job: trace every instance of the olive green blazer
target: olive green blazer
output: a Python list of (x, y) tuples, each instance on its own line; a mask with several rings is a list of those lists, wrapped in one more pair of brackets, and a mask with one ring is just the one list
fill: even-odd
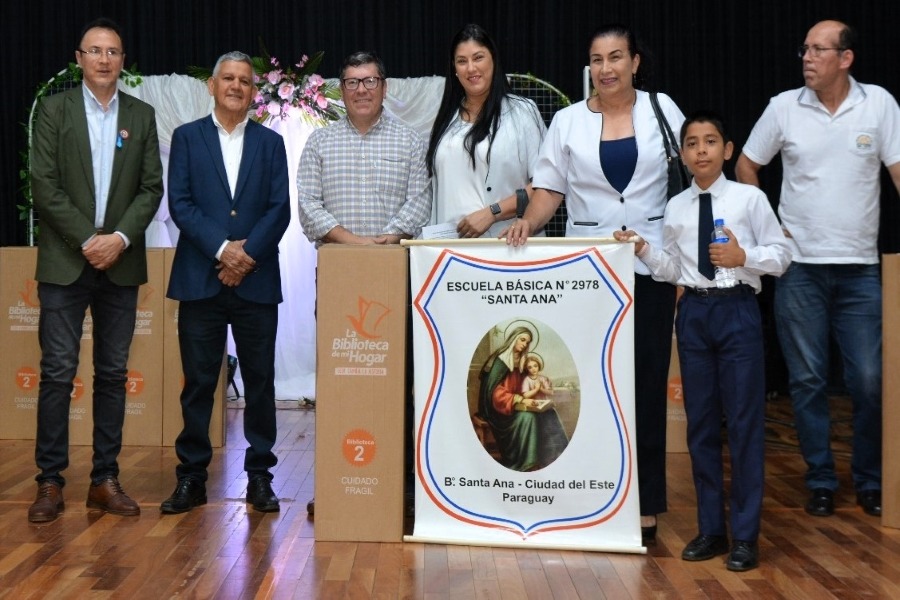
[[(31, 151), (32, 194), (39, 221), (36, 280), (67, 286), (77, 279), (87, 262), (80, 248), (95, 232), (95, 192), (91, 151), (82, 87), (72, 89), (42, 99), (34, 127)], [(163, 194), (162, 171), (154, 110), (150, 105), (119, 91), (117, 134), (120, 140), (115, 150), (103, 232), (119, 231), (129, 238), (130, 244), (117, 263), (107, 271), (110, 280), (117, 285), (139, 285), (147, 281), (145, 230), (156, 213)]]

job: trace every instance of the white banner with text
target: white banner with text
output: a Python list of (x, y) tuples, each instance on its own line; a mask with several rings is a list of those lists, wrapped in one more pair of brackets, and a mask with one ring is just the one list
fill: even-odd
[(601, 240), (546, 239), (532, 239), (525, 247), (513, 248), (500, 241), (410, 243), (410, 271), (414, 346), (416, 523), (410, 541), (643, 552), (640, 533), (634, 436), (633, 245)]

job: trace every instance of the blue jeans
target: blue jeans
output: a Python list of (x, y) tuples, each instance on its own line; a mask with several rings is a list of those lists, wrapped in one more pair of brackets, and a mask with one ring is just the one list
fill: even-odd
[(118, 286), (109, 281), (107, 275), (87, 265), (78, 279), (68, 286), (39, 282), (38, 291), (41, 308), (39, 324), (39, 341), (41, 349), (41, 375), (38, 402), (35, 459), (40, 472), (36, 478), (37, 482), (52, 481), (64, 486), (65, 480), (61, 473), (68, 465), (69, 419), (71, 395), (78, 366), (82, 327), (87, 308), (90, 307), (93, 321), (94, 363), (93, 419), (93, 465), (90, 477), (95, 484), (108, 476), (118, 476), (117, 456), (121, 450), (126, 398), (127, 364), (135, 323), (138, 286)]
[(837, 342), (843, 361), (845, 383), (853, 402), (853, 452), (851, 467), (854, 486), (859, 491), (881, 488), (882, 408), (882, 301), (879, 265), (807, 264), (793, 262), (776, 284), (775, 312), (778, 335), (789, 372), (789, 388), (793, 404), (800, 447), (808, 468), (805, 478), (808, 489), (825, 488), (836, 490), (838, 485), (830, 442), (830, 418), (826, 388), (828, 372), (829, 335)]

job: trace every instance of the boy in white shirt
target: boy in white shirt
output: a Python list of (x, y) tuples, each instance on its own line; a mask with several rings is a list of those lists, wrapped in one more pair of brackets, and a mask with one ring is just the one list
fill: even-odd
[[(687, 422), (687, 437), (697, 498), (699, 534), (684, 548), (682, 559), (692, 561), (706, 560), (728, 552), (727, 569), (742, 572), (758, 567), (758, 539), (764, 480), (764, 419), (765, 397), (764, 350), (760, 312), (755, 296), (761, 289), (760, 275), (780, 275), (790, 263), (790, 253), (783, 232), (764, 193), (757, 188), (726, 180), (721, 169), (734, 151), (721, 119), (712, 112), (699, 112), (686, 119), (681, 129), (682, 157), (694, 176), (691, 187), (671, 199), (664, 210), (663, 248), (651, 247), (633, 231), (613, 232), (618, 241), (635, 240), (635, 252), (655, 277), (684, 287), (675, 322)], [(724, 415), (726, 423), (731, 460), (730, 519), (732, 542), (729, 550), (726, 522), (721, 430)], [(715, 282), (714, 267), (734, 268), (738, 285), (719, 289)], [(729, 238), (728, 243), (711, 243), (712, 217), (724, 219)]]

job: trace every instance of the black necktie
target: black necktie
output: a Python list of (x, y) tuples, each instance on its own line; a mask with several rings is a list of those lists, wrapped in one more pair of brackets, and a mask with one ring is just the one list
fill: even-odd
[(715, 277), (715, 270), (710, 260), (709, 253), (709, 245), (711, 240), (711, 236), (714, 226), (711, 203), (711, 195), (708, 193), (699, 193), (698, 244), (698, 252), (697, 259), (699, 272), (708, 279), (713, 280)]

